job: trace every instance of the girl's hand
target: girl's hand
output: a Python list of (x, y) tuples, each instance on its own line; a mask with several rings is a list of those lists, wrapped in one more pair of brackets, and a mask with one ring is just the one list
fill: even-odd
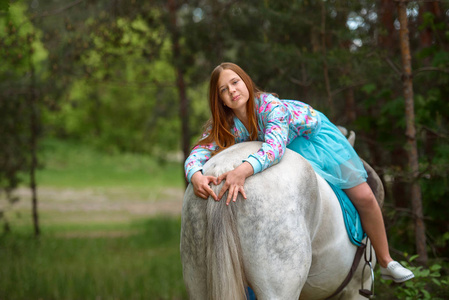
[(253, 174), (253, 170), (252, 166), (248, 162), (244, 162), (243, 164), (231, 171), (227, 172), (223, 174), (218, 177), (218, 185), (224, 180), (226, 181), (221, 190), (218, 196), (218, 199), (221, 199), (226, 191), (229, 190), (226, 202), (228, 206), (231, 201), (235, 202), (237, 198), (239, 191), (245, 199), (247, 198), (246, 194), (244, 190), (244, 185), (246, 178)]
[(218, 181), (216, 177), (212, 176), (205, 176), (200, 172), (202, 171), (197, 171), (199, 172), (194, 173), (191, 179), (191, 182), (193, 186), (195, 195), (204, 199), (206, 199), (210, 196), (211, 196), (217, 201), (219, 200), (218, 199), (216, 195), (209, 185), (211, 182), (216, 185), (218, 185)]

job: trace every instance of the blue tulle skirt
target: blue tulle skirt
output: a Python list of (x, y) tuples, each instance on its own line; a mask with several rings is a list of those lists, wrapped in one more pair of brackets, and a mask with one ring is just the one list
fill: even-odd
[(300, 154), (309, 161), (312, 166), (317, 173), (326, 180), (336, 186), (342, 189), (346, 189), (354, 187), (366, 181), (367, 175), (362, 162), (357, 154), (346, 138), (334, 124), (332, 124), (324, 114), (317, 112), (321, 118), (321, 128), (317, 134), (309, 139), (302, 137), (298, 137), (286, 147)]

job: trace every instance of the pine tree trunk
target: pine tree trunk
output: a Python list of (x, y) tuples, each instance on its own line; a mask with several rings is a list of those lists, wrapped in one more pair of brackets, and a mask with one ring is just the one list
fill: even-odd
[(328, 64), (327, 60), (326, 43), (326, 7), (324, 1), (321, 1), (321, 33), (320, 31), (321, 39), (321, 47), (323, 59), (323, 75), (326, 89), (327, 97), (327, 103), (329, 110), (328, 116), (332, 120), (334, 116), (334, 105), (331, 90), (329, 75)]
[(379, 9), (380, 23), (380, 33), (378, 36), (378, 41), (379, 45), (383, 50), (387, 50), (389, 52), (394, 52), (395, 47), (394, 46), (396, 37), (398, 37), (393, 33), (395, 32), (394, 23), (394, 18), (393, 14), (394, 10), (394, 2), (390, 0), (381, 0)]
[(346, 122), (351, 123), (353, 123), (356, 119), (356, 112), (355, 103), (354, 88), (350, 87), (345, 90), (344, 95), (345, 93), (345, 114)]
[(28, 35), (28, 40), (30, 52), (29, 54), (30, 64), (30, 72), (31, 78), (29, 99), (30, 101), (30, 150), (31, 155), (30, 176), (30, 187), (32, 194), (32, 214), (34, 230), (34, 233), (37, 238), (40, 234), (39, 219), (38, 214), (38, 210), (37, 189), (35, 172), (37, 168), (37, 141), (39, 128), (38, 119), (39, 118), (38, 111), (36, 88), (35, 75), (35, 70), (34, 65), (32, 61), (33, 53), (32, 45), (33, 35)]
[[(177, 24), (177, 15), (176, 17), (177, 6), (174, 0), (169, 0), (168, 5), (170, 22), (169, 26), (171, 35), (174, 67), (176, 71), (176, 82), (178, 90), (180, 101), (180, 109), (181, 127), (182, 135), (181, 133), (183, 155), (186, 160), (190, 153), (190, 143), (189, 141), (190, 135), (188, 117), (188, 100), (186, 94), (186, 90), (184, 78), (184, 69), (182, 63), (180, 47), (179, 40), (179, 34)], [(187, 180), (186, 183), (187, 186)]]
[(406, 149), (408, 156), (408, 160), (410, 176), (411, 192), (412, 210), (414, 215), (415, 227), (415, 239), (417, 254), (419, 255), (418, 262), (425, 265), (428, 259), (426, 247), (425, 225), (423, 220), (422, 201), (421, 189), (419, 183), (419, 170), (415, 123), (414, 106), (413, 83), (409, 38), (408, 23), (406, 11), (406, 0), (401, 0), (398, 4), (398, 16), (400, 24), (400, 42), (403, 70), (402, 78), (405, 103), (406, 133), (407, 144)]

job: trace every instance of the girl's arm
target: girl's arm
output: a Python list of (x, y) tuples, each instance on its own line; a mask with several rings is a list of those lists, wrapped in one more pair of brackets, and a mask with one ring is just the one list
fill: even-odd
[(253, 166), (254, 174), (259, 172), (279, 162), (283, 156), (288, 142), (289, 130), (289, 117), (287, 108), (282, 104), (280, 100), (272, 96), (265, 102), (260, 107), (258, 112), (264, 124), (264, 142), (261, 147), (257, 152), (252, 154), (245, 160)]
[(214, 143), (206, 145), (199, 145), (195, 146), (187, 159), (186, 159), (184, 167), (187, 180), (193, 185), (195, 195), (202, 198), (207, 199), (210, 194), (215, 200), (219, 200), (215, 194), (211, 188), (210, 183), (217, 184), (217, 178), (213, 176), (205, 176), (202, 174), (203, 166), (210, 158), (212, 154), (212, 149), (216, 149)]
[(191, 179), (194, 174), (199, 171), (202, 171), (204, 164), (211, 158), (212, 154), (212, 150), (216, 148), (214, 144), (210, 144), (206, 145), (198, 145), (193, 148), (189, 156), (186, 160), (184, 166), (186, 178), (191, 183)]

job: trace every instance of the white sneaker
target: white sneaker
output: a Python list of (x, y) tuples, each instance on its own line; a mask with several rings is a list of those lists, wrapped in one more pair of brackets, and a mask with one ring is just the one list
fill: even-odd
[(399, 263), (396, 261), (391, 261), (387, 266), (387, 268), (380, 267), (381, 275), (382, 278), (388, 280), (392, 280), (397, 283), (400, 283), (408, 280), (414, 278), (414, 274), (409, 270), (404, 267)]

